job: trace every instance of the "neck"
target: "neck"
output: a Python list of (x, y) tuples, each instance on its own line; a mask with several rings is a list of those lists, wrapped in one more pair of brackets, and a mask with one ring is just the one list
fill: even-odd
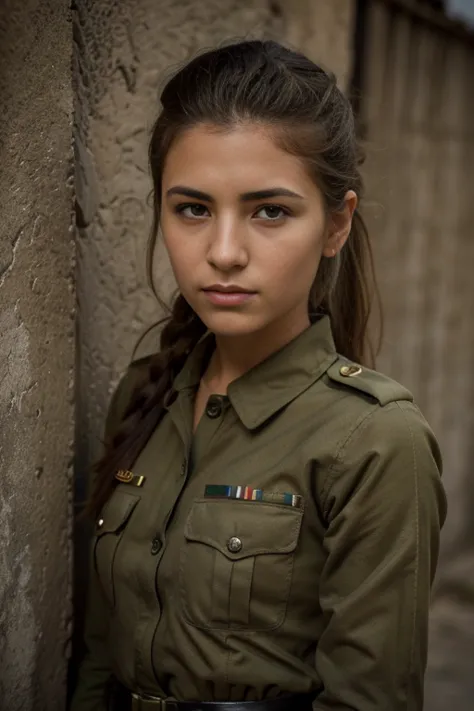
[(273, 324), (262, 330), (254, 333), (236, 336), (226, 336), (215, 334), (216, 348), (210, 360), (204, 379), (209, 389), (216, 393), (226, 393), (228, 385), (293, 340), (310, 325), (309, 317), (303, 319), (286, 322), (284, 327)]

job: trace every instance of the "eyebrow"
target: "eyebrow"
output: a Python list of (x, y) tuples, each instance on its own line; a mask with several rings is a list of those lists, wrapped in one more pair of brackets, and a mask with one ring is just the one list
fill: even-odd
[[(238, 198), (243, 202), (248, 202), (280, 197), (286, 197), (304, 199), (302, 196), (286, 188), (280, 187), (276, 187), (270, 189), (248, 192), (241, 194)], [(211, 203), (215, 201), (212, 196), (204, 192), (185, 186), (178, 185), (171, 188), (166, 193), (167, 197), (178, 195), (184, 196)]]

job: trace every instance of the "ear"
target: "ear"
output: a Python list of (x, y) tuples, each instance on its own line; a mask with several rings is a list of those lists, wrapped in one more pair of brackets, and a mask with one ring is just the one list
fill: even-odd
[(323, 249), (323, 256), (330, 258), (339, 253), (349, 236), (352, 224), (353, 215), (358, 203), (358, 199), (356, 194), (353, 190), (349, 190), (345, 195), (343, 209), (330, 213), (325, 245)]

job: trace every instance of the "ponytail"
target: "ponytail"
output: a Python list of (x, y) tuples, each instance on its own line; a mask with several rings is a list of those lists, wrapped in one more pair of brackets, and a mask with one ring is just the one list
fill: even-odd
[[(323, 258), (310, 294), (309, 311), (311, 315), (330, 315), (332, 330), (337, 352), (350, 360), (371, 368), (375, 368), (375, 357), (380, 347), (382, 331), (380, 296), (375, 277), (374, 261), (367, 228), (361, 213), (357, 209), (353, 216), (351, 231), (349, 237), (340, 253), (334, 258)], [(369, 335), (369, 323), (374, 302), (377, 308), (377, 322), (374, 328), (376, 335), (376, 346)]]

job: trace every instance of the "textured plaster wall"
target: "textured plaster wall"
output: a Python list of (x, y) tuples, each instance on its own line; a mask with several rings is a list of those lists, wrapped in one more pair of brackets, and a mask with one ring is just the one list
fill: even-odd
[(62, 0), (2, 0), (0, 7), (0, 94), (2, 107), (0, 127), (0, 543), (0, 709), (11, 711), (62, 711), (66, 684), (66, 657), (71, 627), (70, 517), (71, 467), (73, 427), (74, 327), (73, 235), (71, 231), (72, 195), (72, 161), (71, 138), (72, 93), (70, 83), (71, 30), (68, 3)]

